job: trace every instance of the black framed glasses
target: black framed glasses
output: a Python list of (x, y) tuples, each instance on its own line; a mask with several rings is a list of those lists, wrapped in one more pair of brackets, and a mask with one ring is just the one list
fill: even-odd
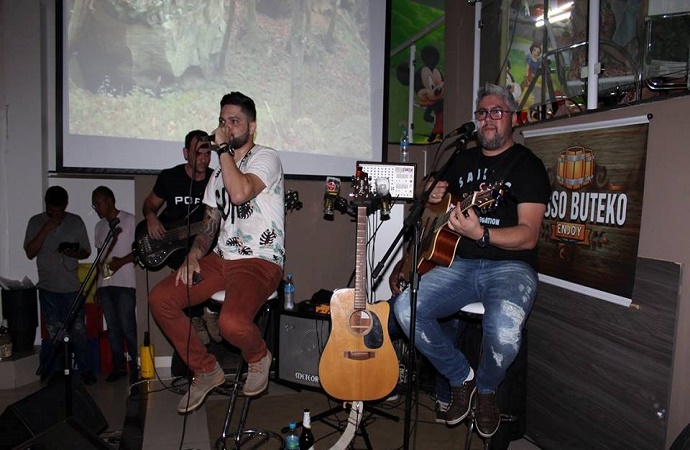
[(508, 113), (509, 114), (514, 111), (507, 111), (500, 108), (494, 108), (490, 110), (480, 109), (474, 112), (474, 118), (479, 121), (485, 120), (488, 115), (491, 119), (496, 120), (501, 120), (504, 114)]

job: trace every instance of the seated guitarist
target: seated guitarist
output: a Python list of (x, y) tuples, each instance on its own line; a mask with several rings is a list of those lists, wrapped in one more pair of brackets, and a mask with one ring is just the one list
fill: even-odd
[[(431, 192), (428, 201), (430, 205), (440, 204), (448, 193), (458, 198), (482, 190), (482, 184), (501, 181), (509, 188), (502, 205), (480, 216), (472, 207), (463, 209), (461, 200), (456, 203), (448, 218), (448, 228), (461, 237), (447, 267), (442, 265), (435, 266), (422, 276), (418, 288), (415, 346), (451, 384), (451, 401), (446, 414), (446, 424), (457, 425), (469, 415), (473, 396), (477, 395), (477, 430), (482, 437), (492, 436), (497, 430), (500, 420), (496, 392), (520, 349), (522, 331), (535, 299), (538, 280), (535, 268), (537, 243), (544, 213), (551, 191), (548, 177), (543, 163), (532, 151), (513, 141), (513, 126), (517, 123), (516, 100), (505, 87), (488, 84), (479, 89), (474, 117), (478, 122), (478, 146), (463, 151)], [(466, 356), (443, 331), (438, 319), (453, 315), (466, 305), (474, 302), (483, 302), (485, 310), (483, 321), (483, 351), (476, 374), (469, 364)], [(403, 290), (395, 304), (394, 312), (405, 333), (410, 334), (410, 288)]]
[[(202, 201), (206, 186), (213, 172), (210, 167), (211, 151), (209, 142), (204, 139), (209, 135), (203, 130), (193, 130), (186, 135), (183, 153), (186, 162), (160, 172), (153, 188), (146, 198), (143, 205), (143, 214), (146, 221), (146, 229), (150, 237), (158, 240), (163, 239), (166, 228), (182, 227), (186, 225), (188, 216), (190, 224), (202, 221), (204, 210)], [(197, 333), (200, 334), (204, 343), (209, 344), (209, 336), (203, 320), (204, 304), (188, 308), (184, 311), (191, 319)], [(176, 352), (173, 355), (171, 370), (174, 376), (189, 376), (188, 369)], [(186, 252), (182, 249), (173, 253), (165, 260), (165, 265), (176, 271), (184, 260)], [(163, 212), (158, 214), (164, 206)]]

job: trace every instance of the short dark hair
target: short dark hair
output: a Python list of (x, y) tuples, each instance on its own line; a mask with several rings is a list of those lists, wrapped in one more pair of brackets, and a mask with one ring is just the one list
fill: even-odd
[(202, 130), (192, 130), (186, 135), (185, 140), (185, 148), (189, 149), (192, 139), (196, 138), (198, 140), (199, 138), (208, 137), (208, 133)]
[(233, 91), (223, 96), (220, 102), (220, 106), (221, 108), (226, 105), (232, 105), (239, 106), (250, 122), (256, 122), (256, 109), (254, 101), (249, 97), (237, 91)]
[(61, 208), (67, 206), (68, 202), (68, 193), (63, 187), (59, 186), (52, 186), (47, 189), (44, 199), (46, 206), (51, 206)]
[(114, 194), (112, 190), (106, 186), (98, 186), (98, 187), (94, 189), (93, 194), (98, 194), (102, 195), (107, 198), (110, 198), (112, 201), (114, 205), (115, 203), (115, 198)]

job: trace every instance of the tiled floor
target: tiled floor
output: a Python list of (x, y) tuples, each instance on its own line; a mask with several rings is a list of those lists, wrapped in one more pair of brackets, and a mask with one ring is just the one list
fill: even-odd
[[(204, 407), (186, 416), (178, 415), (175, 408), (186, 387), (179, 379), (175, 381), (168, 376), (169, 369), (161, 369), (158, 374), (161, 380), (140, 382), (131, 389), (125, 377), (114, 383), (107, 383), (101, 375), (97, 384), (86, 387), (89, 393), (107, 419), (109, 427), (100, 437), (114, 448), (137, 450), (179, 449), (184, 450), (210, 450), (216, 448), (215, 443), (221, 432), (229, 399), (229, 387), (221, 388), (210, 395)], [(313, 416), (334, 408), (339, 412), (314, 422), (312, 428), (316, 439), (315, 449), (332, 448), (347, 424), (348, 413), (322, 392), (304, 389), (299, 391), (272, 381), (266, 394), (251, 401), (246, 427), (268, 430), (278, 434), (291, 421), (300, 422), (304, 408), (310, 408)], [(433, 401), (429, 393), (420, 390), (410, 412), (408, 448), (441, 450), (463, 448), (466, 431), (464, 424), (451, 428), (434, 422)], [(364, 427), (373, 449), (398, 449), (404, 447), (406, 396), (396, 401), (365, 404)], [(4, 411), (7, 406), (45, 387), (39, 381), (14, 389), (0, 390), (0, 410)], [(510, 450), (534, 450), (539, 448), (523, 439), (511, 443)], [(364, 438), (360, 432), (353, 439), (353, 449), (367, 448)], [(240, 400), (229, 429), (233, 431), (242, 405)], [(471, 449), (483, 449), (481, 438), (474, 436)], [(276, 441), (270, 441), (260, 448), (280, 448)], [(373, 408), (397, 419), (392, 420), (375, 413)], [(63, 405), (47, 404), (45, 408), (57, 408)], [(227, 448), (233, 448), (231, 439)]]

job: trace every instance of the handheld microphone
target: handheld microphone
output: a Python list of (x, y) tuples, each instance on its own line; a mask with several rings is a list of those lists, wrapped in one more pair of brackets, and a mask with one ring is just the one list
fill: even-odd
[(446, 139), (457, 136), (460, 136), (467, 140), (469, 138), (474, 134), (476, 129), (476, 125), (473, 120), (462, 125), (445, 136)]
[(324, 198), (324, 208), (323, 212), (325, 220), (334, 220), (334, 213), (335, 205), (336, 201), (339, 196), (341, 182), (339, 178), (329, 176), (326, 179), (326, 184)]
[(380, 216), (381, 221), (385, 221), (390, 219), (391, 206), (390, 205), (392, 199), (390, 193), (390, 182), (388, 178), (380, 178), (375, 181), (377, 194), (380, 198), (381, 203)]

